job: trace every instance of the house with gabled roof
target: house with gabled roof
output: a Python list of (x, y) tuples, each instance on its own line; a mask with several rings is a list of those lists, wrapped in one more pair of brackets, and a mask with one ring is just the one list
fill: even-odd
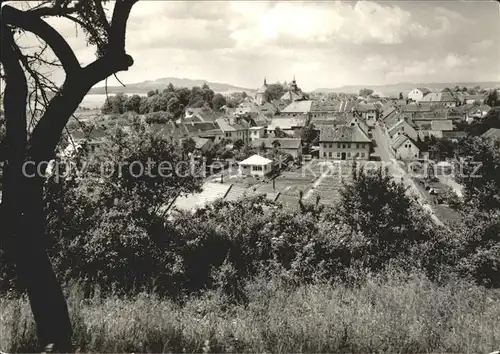
[(75, 151), (85, 145), (86, 149), (90, 152), (94, 152), (99, 145), (103, 144), (106, 140), (106, 131), (105, 127), (94, 126), (90, 129), (85, 130), (85, 131), (80, 128), (73, 131), (69, 134), (68, 139), (69, 144), (67, 148), (64, 153), (69, 154), (73, 151)]
[(467, 104), (472, 104), (476, 102), (480, 103), (478, 104), (483, 104), (487, 96), (486, 96), (482, 94), (477, 94), (473, 95), (469, 94), (465, 94), (464, 99), (464, 103)]
[(192, 139), (195, 144), (195, 149), (200, 152), (204, 152), (208, 151), (212, 147), (214, 143), (211, 139), (203, 138), (197, 136), (193, 136), (193, 137), (184, 138), (180, 140), (181, 144), (184, 140), (188, 139)]
[(432, 111), (432, 107), (430, 105), (418, 103), (415, 104), (413, 103), (409, 104), (405, 104), (400, 107), (400, 111), (404, 113), (415, 113), (428, 112)]
[(483, 104), (481, 105), (472, 105), (471, 109), (466, 110), (466, 120), (476, 120), (484, 118), (491, 111), (491, 107), (489, 105)]
[(451, 140), (451, 141), (456, 143), (461, 139), (465, 138), (467, 136), (466, 132), (462, 131), (447, 131), (443, 132), (443, 138), (445, 138)]
[(391, 115), (397, 113), (397, 108), (392, 105), (387, 105), (389, 106), (385, 106), (380, 116), (380, 118), (384, 121)]
[(322, 126), (320, 132), (319, 144), (320, 148), (320, 157), (327, 159), (346, 160), (356, 159), (369, 160), (372, 142), (368, 135), (357, 125), (341, 125), (339, 126)]
[(444, 132), (451, 132), (454, 128), (452, 120), (434, 120), (429, 122), (420, 124), (419, 136), (422, 140), (428, 137), (442, 138)]
[(286, 102), (292, 102), (301, 100), (304, 98), (303, 94), (291, 91), (286, 91), (282, 97), (280, 99)]
[(393, 125), (399, 118), (403, 114), (398, 110), (400, 109), (395, 108), (394, 110), (388, 111), (389, 112), (385, 115), (383, 117), (381, 122), (384, 126), (389, 127)]
[(303, 116), (307, 117), (311, 111), (312, 103), (314, 101), (308, 100), (305, 100), (301, 101), (296, 101), (292, 102), (287, 106), (280, 112), (280, 116), (285, 117), (294, 117)]
[(258, 108), (260, 109), (260, 113), (268, 117), (271, 117), (278, 113), (279, 111), (278, 107), (274, 104), (270, 102), (265, 102)]
[(379, 110), (375, 104), (373, 103), (368, 103), (364, 104), (358, 104), (354, 109), (354, 113), (359, 113), (368, 125), (373, 125), (378, 118), (379, 114)]
[(435, 120), (431, 121), (431, 130), (436, 131), (442, 131), (440, 132), (449, 131), (453, 131), (454, 125), (453, 127), (453, 122), (450, 120)]
[(415, 124), (408, 118), (404, 118), (400, 116), (392, 125), (387, 127), (387, 132), (392, 142), (393, 141), (402, 135), (407, 135), (413, 139), (417, 139), (418, 135), (417, 128)]
[(422, 112), (415, 114), (412, 116), (412, 120), (417, 126), (422, 127), (431, 124), (432, 121), (440, 121), (449, 120), (449, 109), (439, 109), (428, 112)]
[(198, 135), (200, 138), (204, 138), (209, 139), (216, 143), (218, 143), (223, 140), (225, 136), (221, 129), (219, 129), (215, 128), (217, 129), (206, 130), (208, 131), (199, 132)]
[(177, 123), (184, 122), (213, 122), (217, 118), (221, 116), (221, 114), (216, 113), (211, 110), (204, 107), (198, 108), (188, 107), (185, 111), (184, 117), (178, 119)]
[(262, 114), (252, 114), (254, 113), (250, 114), (247, 120), (250, 124), (252, 126), (266, 127), (271, 121), (272, 118), (266, 116)]
[(260, 112), (260, 108), (255, 102), (249, 101), (242, 101), (236, 108), (232, 114), (235, 116), (244, 115), (248, 113), (255, 112)]
[(329, 115), (335, 114), (335, 113), (339, 112), (341, 102), (337, 100), (322, 101), (318, 100), (313, 100), (315, 101), (312, 101), (310, 113), (311, 113), (311, 117), (317, 118), (322, 117)]
[(488, 105), (484, 104), (478, 105), (480, 104), (473, 104), (469, 103), (456, 107), (451, 110), (450, 114), (458, 118), (459, 117), (464, 120), (470, 123), (475, 120), (481, 119), (485, 117), (492, 108)]
[(335, 126), (344, 125), (351, 126), (358, 125), (363, 131), (366, 135), (370, 136), (370, 127), (366, 123), (363, 118), (358, 115), (351, 113), (339, 113), (332, 115), (321, 118), (311, 118), (310, 123), (314, 125), (316, 131), (319, 133), (321, 129), (321, 126), (327, 125), (331, 125)]
[(416, 88), (412, 90), (408, 93), (408, 99), (413, 101), (418, 102), (423, 99), (423, 97), (431, 92), (429, 89), (420, 87), (421, 88)]
[(416, 140), (412, 138), (405, 134), (401, 134), (391, 143), (391, 148), (394, 152), (396, 159), (401, 160), (415, 160), (419, 158), (420, 154), (420, 150), (419, 145)]
[(241, 139), (247, 144), (249, 140), (249, 135), (248, 128), (240, 124), (235, 123), (234, 118), (220, 118), (215, 121), (223, 134), (223, 138), (228, 139), (235, 141)]
[(275, 134), (276, 128), (282, 131), (291, 137), (297, 137), (297, 138), (301, 136), (303, 127), (307, 124), (308, 119), (304, 116), (292, 117), (287, 117), (275, 116), (272, 120), (268, 125), (266, 129), (268, 134)]
[(283, 110), (288, 104), (288, 103), (283, 100), (279, 99), (276, 99), (271, 101), (272, 104), (277, 107), (278, 111), (279, 112)]
[(370, 134), (371, 129), (364, 118), (359, 116), (360, 115), (353, 114), (347, 116), (348, 121), (346, 124), (351, 126), (358, 125), (368, 137)]
[(252, 147), (258, 149), (263, 149), (262, 153), (266, 153), (275, 149), (282, 152), (290, 155), (295, 158), (298, 158), (302, 156), (302, 144), (300, 138), (263, 138), (259, 139), (252, 140)]
[(419, 102), (421, 104), (432, 104), (439, 103), (447, 107), (456, 107), (458, 99), (451, 94), (450, 92), (431, 92), (424, 96)]

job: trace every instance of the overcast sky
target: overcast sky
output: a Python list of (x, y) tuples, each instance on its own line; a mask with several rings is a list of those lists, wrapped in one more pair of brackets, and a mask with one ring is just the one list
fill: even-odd
[[(171, 76), (181, 78), (202, 79), (252, 88), (260, 87), (264, 76), (271, 82), (290, 80), (295, 75), (300, 86), (306, 90), (323, 87), (334, 87), (347, 84), (379, 84), (405, 82), (500, 81), (500, 7), (496, 1), (394, 1), (374, 2), (370, 1), (320, 2), (305, 1), (279, 2), (206, 1), (194, 2), (141, 0), (133, 8), (127, 30), (127, 51), (135, 60), (134, 67), (117, 75), (125, 84)], [(59, 19), (54, 25), (61, 30), (84, 65), (94, 59), (94, 49), (86, 46), (83, 33), (76, 31), (74, 26)], [(107, 84), (116, 84), (115, 80), (110, 79)]]

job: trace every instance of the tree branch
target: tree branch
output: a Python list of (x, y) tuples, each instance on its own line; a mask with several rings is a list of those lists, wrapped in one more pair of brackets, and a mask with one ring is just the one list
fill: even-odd
[(52, 50), (61, 62), (66, 73), (66, 75), (72, 75), (81, 69), (81, 67), (72, 49), (61, 35), (57, 31), (38, 16), (37, 16), (36, 12), (27, 12), (16, 9), (8, 5), (4, 5), (2, 8), (1, 18), (3, 23), (31, 32), (39, 37), (50, 46)]
[(121, 51), (125, 49), (125, 42), (126, 26), (131, 10), (133, 6), (138, 0), (117, 0), (114, 7), (109, 35), (109, 48), (111, 52)]
[(78, 9), (74, 7), (69, 7), (65, 8), (54, 6), (46, 7), (48, 6), (39, 6), (41, 7), (34, 8), (27, 11), (29, 13), (34, 16), (38, 17), (53, 16), (61, 16), (68, 15), (74, 13), (78, 11)]
[(127, 71), (129, 67), (133, 65), (133, 59), (130, 55), (126, 55), (124, 51), (121, 55), (114, 55), (108, 54), (101, 58), (100, 58), (83, 68), (84, 75), (82, 76), (87, 78), (93, 82), (92, 86), (103, 80), (104, 80), (113, 74), (120, 71)]
[(110, 33), (111, 29), (110, 23), (108, 21), (105, 14), (104, 9), (102, 5), (102, 0), (95, 0), (96, 10), (100, 20), (102, 23), (104, 27), (104, 29), (108, 32), (106, 33)]
[(92, 86), (89, 82), (79, 75), (75, 76), (67, 77), (60, 91), (52, 98), (43, 115), (32, 132), (28, 147), (28, 155), (37, 163), (43, 161), (48, 161), (54, 157), (54, 152), (59, 142), (60, 137), (69, 118), (76, 110), (86, 94)]
[(95, 84), (120, 71), (128, 70), (133, 64), (133, 58), (125, 53), (125, 37), (126, 25), (131, 9), (138, 0), (117, 0), (113, 13), (107, 48), (103, 56), (85, 67), (81, 68), (72, 50), (63, 38), (51, 27), (40, 18), (15, 9), (9, 6), (4, 6), (4, 12), (3, 17), (7, 19), (9, 24), (32, 32), (38, 36), (50, 46), (63, 65), (66, 72), (66, 79), (60, 90), (50, 102), (31, 135), (28, 146), (28, 154), (36, 162), (47, 161), (53, 158), (60, 137), (69, 118), (78, 107), (85, 95)]
[[(27, 85), (27, 80), (19, 60), (17, 47), (14, 41), (12, 30), (2, 25), (1, 42), (1, 51), (0, 58), (5, 74), (5, 80), (4, 105), (6, 121), (7, 134), (6, 139), (7, 143), (10, 147), (15, 149), (15, 156), (20, 153), (19, 149), (24, 149), (26, 140), (26, 110), (28, 90)], [(15, 147), (11, 144), (17, 145)]]

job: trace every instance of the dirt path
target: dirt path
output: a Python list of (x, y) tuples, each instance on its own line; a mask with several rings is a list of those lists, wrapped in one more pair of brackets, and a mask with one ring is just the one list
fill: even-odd
[[(331, 164), (327, 170), (321, 174), (318, 178), (313, 184), (310, 189), (306, 192), (303, 198), (304, 200), (308, 200), (314, 193), (315, 190), (328, 175), (332, 172), (333, 164)], [(327, 162), (321, 162), (319, 163), (326, 164), (330, 164)]]

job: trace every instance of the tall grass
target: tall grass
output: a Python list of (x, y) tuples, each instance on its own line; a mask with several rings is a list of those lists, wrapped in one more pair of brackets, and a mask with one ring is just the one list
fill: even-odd
[[(77, 285), (68, 289), (69, 303), (74, 330), (74, 345), (82, 351), (95, 352), (428, 352), (490, 352), (500, 347), (500, 291), (485, 289), (463, 281), (451, 281), (444, 286), (438, 286), (418, 274), (407, 278), (396, 276), (371, 278), (359, 287), (322, 284), (306, 285), (292, 288), (277, 280), (256, 280), (246, 287), (248, 301), (244, 305), (236, 304), (219, 292), (212, 292), (188, 299), (182, 306), (144, 293), (132, 298), (113, 297), (84, 299)], [(0, 311), (2, 315), (0, 349), (11, 352), (32, 352), (37, 350), (34, 326), (26, 299), (2, 299)]]

